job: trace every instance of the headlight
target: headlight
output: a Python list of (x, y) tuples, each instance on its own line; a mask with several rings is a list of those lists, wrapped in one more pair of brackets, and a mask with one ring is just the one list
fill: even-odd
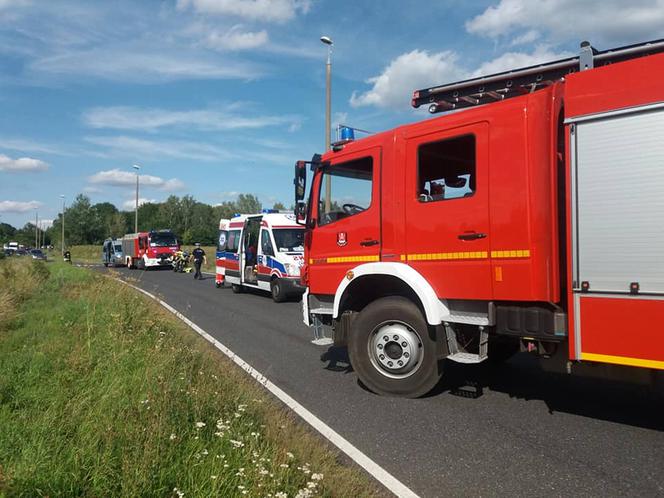
[(295, 276), (300, 276), (300, 268), (298, 265), (290, 263), (285, 263), (285, 265), (284, 265), (288, 275)]

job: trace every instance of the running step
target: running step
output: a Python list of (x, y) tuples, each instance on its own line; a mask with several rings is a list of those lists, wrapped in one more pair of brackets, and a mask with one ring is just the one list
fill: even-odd
[(312, 326), (314, 337), (311, 342), (316, 345), (321, 346), (329, 346), (334, 343), (333, 339), (327, 336), (324, 326), (320, 319), (315, 315), (313, 315)]
[(447, 358), (458, 363), (469, 364), (475, 364), (480, 363), (487, 359), (487, 356), (482, 357), (481, 355), (477, 354), (462, 352), (456, 352), (458, 353), (450, 354)]

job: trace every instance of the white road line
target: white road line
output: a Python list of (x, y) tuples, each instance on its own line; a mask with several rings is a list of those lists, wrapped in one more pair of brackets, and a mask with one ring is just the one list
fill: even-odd
[(396, 496), (402, 498), (418, 498), (418, 495), (362, 452), (289, 395), (246, 362), (200, 327), (183, 315), (170, 305), (149, 292), (120, 279), (116, 279), (124, 284), (133, 288), (156, 301), (176, 316), (209, 342), (250, 375), (259, 383), (295, 412), (306, 422), (382, 484), (386, 488)]

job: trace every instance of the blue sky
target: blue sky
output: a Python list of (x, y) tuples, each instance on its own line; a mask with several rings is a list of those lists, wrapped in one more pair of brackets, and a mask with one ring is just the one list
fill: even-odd
[(237, 193), (256, 193), (266, 206), (278, 201), (291, 204), (293, 163), (324, 149), (324, 79), (326, 48), (318, 41), (321, 34), (333, 38), (333, 127), (339, 122), (378, 132), (402, 123), (427, 118), (426, 109), (415, 111), (408, 106), (414, 89), (549, 60), (576, 53), (579, 41), (589, 39), (598, 49), (664, 37), (664, 0), (632, 0), (627, 8), (619, 0), (523, 0), (410, 2), (406, 1), (238, 0), (95, 1), (0, 0), (0, 220), (19, 226), (34, 218), (36, 208), (43, 219), (53, 219), (65, 194), (69, 202), (82, 191), (95, 202), (110, 201), (121, 209), (133, 203), (132, 164), (141, 164), (141, 199), (159, 201), (171, 194), (189, 194), (211, 204), (234, 199)]

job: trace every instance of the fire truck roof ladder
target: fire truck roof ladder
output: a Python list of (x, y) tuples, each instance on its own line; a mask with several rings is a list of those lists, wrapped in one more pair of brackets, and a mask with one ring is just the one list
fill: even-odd
[(413, 95), (412, 106), (417, 108), (428, 103), (430, 114), (486, 104), (529, 93), (563, 79), (568, 74), (660, 52), (664, 52), (664, 39), (661, 39), (598, 52), (588, 41), (581, 42), (579, 56), (508, 71), (415, 91)]

